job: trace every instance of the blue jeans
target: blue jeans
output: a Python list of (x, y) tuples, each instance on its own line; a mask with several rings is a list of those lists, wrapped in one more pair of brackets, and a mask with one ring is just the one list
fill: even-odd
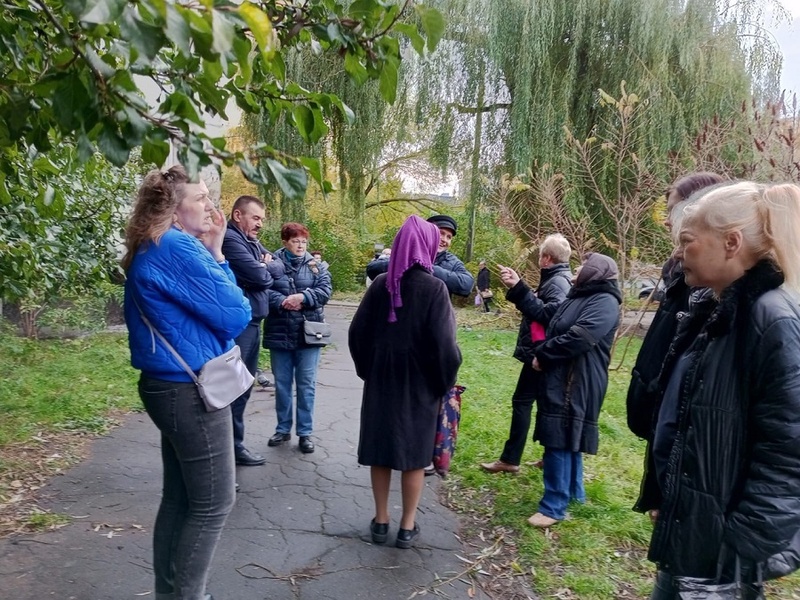
[(276, 433), (290, 434), (293, 423), (292, 399), (293, 383), (296, 383), (297, 391), (296, 420), (296, 432), (299, 437), (311, 436), (313, 429), (313, 415), (315, 400), (316, 377), (321, 351), (321, 347), (310, 347), (293, 350), (270, 350), (270, 363), (275, 382), (277, 426)]
[(539, 512), (553, 519), (561, 520), (565, 518), (568, 505), (571, 499), (581, 503), (585, 503), (585, 492), (583, 484), (583, 470), (582, 453), (563, 450), (558, 450), (545, 447), (543, 459), (543, 472), (544, 494), (539, 504)]
[(235, 502), (235, 471), (230, 410), (207, 412), (194, 384), (163, 381), (142, 375), (139, 381), (139, 395), (149, 416), (161, 433), (161, 449), (163, 468), (163, 493), (154, 529), (153, 562), (156, 594), (169, 597), (171, 593), (175, 600), (204, 600), (207, 579), (214, 553), (225, 521)]
[[(239, 345), (243, 361), (251, 375), (255, 376), (258, 365), (260, 346), (260, 327), (261, 319), (251, 321), (242, 333), (234, 341)], [(244, 449), (244, 412), (252, 390), (252, 386), (231, 404), (231, 410), (233, 425), (233, 440), (235, 455), (240, 454)]]

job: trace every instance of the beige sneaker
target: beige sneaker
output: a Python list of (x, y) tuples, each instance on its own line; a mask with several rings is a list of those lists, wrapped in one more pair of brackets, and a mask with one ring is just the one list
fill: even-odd
[(531, 526), (539, 528), (548, 528), (560, 522), (557, 520), (537, 512), (527, 520)]
[(481, 463), (480, 467), (484, 470), (491, 473), (506, 472), (516, 474), (519, 472), (519, 466), (507, 463), (500, 460), (495, 461), (490, 463)]

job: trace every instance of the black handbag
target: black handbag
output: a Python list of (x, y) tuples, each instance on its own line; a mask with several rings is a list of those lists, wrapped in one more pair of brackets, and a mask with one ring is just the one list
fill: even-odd
[(716, 578), (701, 578), (678, 576), (672, 578), (676, 587), (679, 600), (761, 600), (765, 598), (763, 590), (763, 576), (761, 564), (756, 566), (757, 579), (756, 583), (746, 583), (741, 580), (740, 559), (738, 554), (735, 559), (734, 581), (727, 583), (720, 583), (721, 569), (721, 561)]
[(310, 321), (304, 318), (303, 329), (305, 344), (312, 346), (324, 346), (329, 344), (331, 340), (331, 329), (329, 324), (323, 321), (322, 322)]

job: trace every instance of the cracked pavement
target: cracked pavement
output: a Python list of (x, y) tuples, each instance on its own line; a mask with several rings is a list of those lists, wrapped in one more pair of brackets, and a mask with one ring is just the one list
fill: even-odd
[[(256, 388), (251, 396), (246, 417), (246, 443), (249, 449), (268, 458), (265, 466), (236, 468), (241, 488), (216, 553), (207, 590), (218, 600), (404, 600), (424, 594), (453, 599), (490, 598), (465, 574), (469, 566), (458, 556), (468, 556), (458, 537), (459, 517), (438, 502), (439, 478), (428, 476), (417, 519), (422, 531), (413, 549), (403, 550), (393, 547), (400, 514), (399, 472), (393, 475), (390, 503), (392, 514), (389, 542), (383, 546), (371, 544), (369, 530), (373, 507), (368, 468), (359, 466), (356, 459), (362, 382), (357, 378), (347, 348), (347, 329), (355, 307), (333, 303), (325, 311), (333, 330), (333, 343), (322, 351), (315, 411), (314, 454), (301, 454), (295, 436), (285, 445), (271, 449), (266, 444), (275, 427), (274, 391)], [(151, 553), (152, 530), (160, 495), (161, 470), (158, 431), (144, 413), (134, 413), (108, 435), (93, 442), (87, 460), (52, 480), (41, 492), (40, 507), (71, 517), (71, 524), (56, 530), (0, 540), (0, 597), (18, 600), (129, 600), (154, 598)]]

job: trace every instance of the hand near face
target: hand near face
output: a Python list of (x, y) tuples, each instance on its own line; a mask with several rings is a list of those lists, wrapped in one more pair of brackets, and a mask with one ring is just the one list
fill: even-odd
[(203, 244), (217, 261), (221, 262), (225, 260), (224, 254), (222, 252), (222, 244), (227, 226), (227, 224), (223, 211), (213, 208), (210, 213), (210, 226), (207, 232), (203, 233), (200, 239)]
[(501, 281), (507, 288), (511, 288), (515, 285), (521, 280), (519, 276), (513, 269), (497, 264)]

